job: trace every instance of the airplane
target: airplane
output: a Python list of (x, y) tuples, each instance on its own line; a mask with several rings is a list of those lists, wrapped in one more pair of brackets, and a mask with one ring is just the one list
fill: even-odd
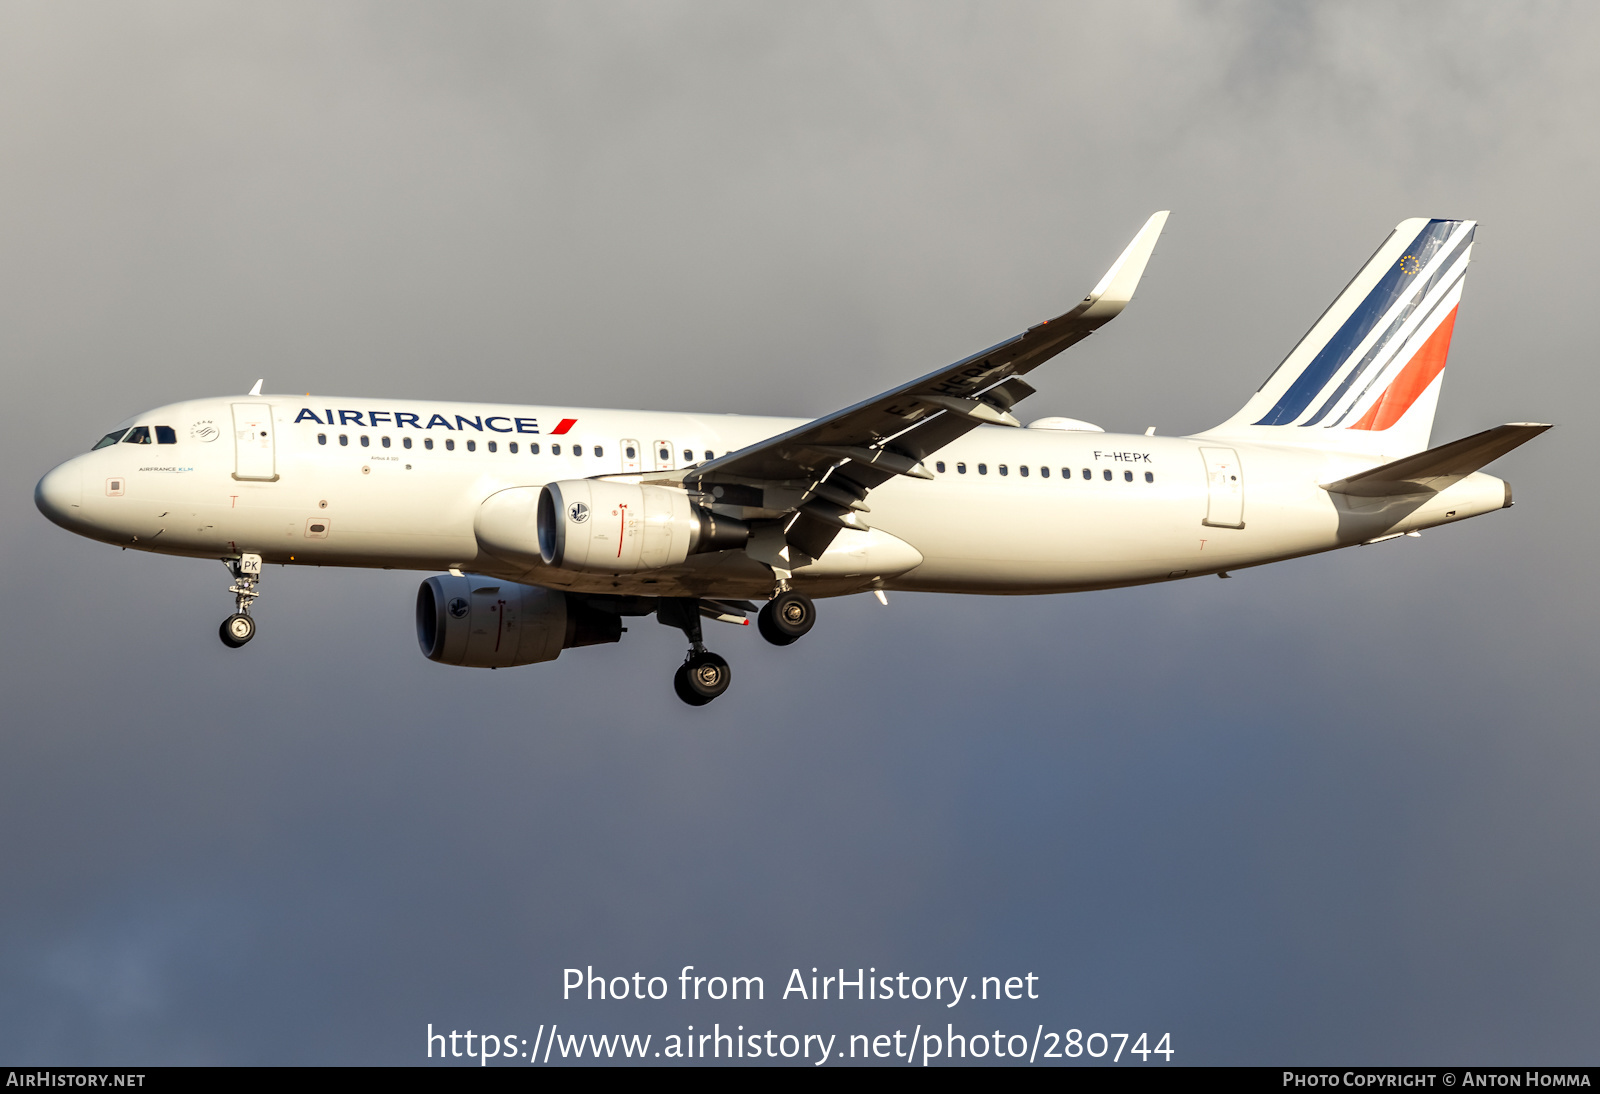
[(1016, 595), (1072, 592), (1184, 580), (1407, 535), (1511, 506), (1511, 485), (1479, 470), (1551, 426), (1512, 422), (1430, 449), (1430, 433), (1477, 223), (1423, 218), (1403, 220), (1241, 409), (1221, 425), (1189, 436), (1119, 435), (1080, 420), (1050, 416), (1023, 426), (1014, 411), (1035, 389), (1023, 377), (1116, 317), (1131, 300), (1168, 217), (1156, 212), (1088, 295), (1066, 313), (918, 379), (818, 419), (264, 394), (260, 380), (247, 395), (173, 403), (130, 418), (40, 479), (34, 497), (43, 515), (69, 531), (127, 549), (224, 561), (235, 606), (219, 630), (229, 648), (251, 642), (265, 565), (376, 567), (438, 571), (418, 588), (415, 625), (422, 652), (437, 663), (494, 669), (552, 661), (567, 649), (619, 641), (626, 620), (653, 615), (690, 643), (673, 685), (683, 702), (701, 707), (729, 689), (730, 665), (705, 645), (702, 621), (751, 624), (773, 645), (790, 645), (813, 629), (819, 598), (899, 591)]

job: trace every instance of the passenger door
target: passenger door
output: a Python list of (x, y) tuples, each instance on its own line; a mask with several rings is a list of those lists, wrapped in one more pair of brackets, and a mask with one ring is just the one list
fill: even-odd
[(1243, 496), (1242, 470), (1236, 451), (1230, 448), (1201, 447), (1200, 451), (1206, 467), (1208, 492), (1208, 510), (1203, 524), (1217, 527), (1244, 528), (1242, 516)]
[(243, 481), (276, 481), (273, 409), (270, 404), (256, 402), (252, 403), (236, 403), (232, 405), (236, 458), (235, 479)]
[(674, 465), (672, 441), (667, 440), (655, 440), (652, 447), (653, 471), (672, 470)]

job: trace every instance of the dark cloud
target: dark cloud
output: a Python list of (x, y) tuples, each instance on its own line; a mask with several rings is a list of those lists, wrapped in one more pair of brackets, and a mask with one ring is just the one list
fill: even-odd
[[(0, 745), (0, 1057), (39, 1062), (412, 1062), (426, 1024), (528, 1031), (547, 1021), (666, 1032), (714, 1020), (861, 1033), (944, 1017), (925, 1010), (561, 1006), (559, 969), (754, 971), (774, 989), (793, 966), (1042, 975), (1044, 1001), (956, 1015), (983, 1025), (1170, 1030), (1184, 1062), (1531, 1062), (1581, 1059), (1596, 1018), (1595, 617), (1584, 408), (1597, 397), (1591, 342), (1596, 17), (1582, 7), (1151, 5), (1137, 11), (1056, 5), (199, 5), (10, 6), (0, 18), (0, 308), (10, 397), (3, 403), (6, 727)], [(259, 640), (241, 655), (215, 642), (226, 582), (221, 566), (120, 552), (69, 537), (32, 511), (37, 476), (140, 407), (248, 388), (307, 390), (802, 414), (824, 412), (990, 343), (1078, 298), (1153, 208), (1175, 211), (1139, 299), (1116, 325), (1044, 371), (1036, 410), (1172, 434), (1211, 426), (1239, 406), (1396, 220), (1415, 214), (1483, 221), (1435, 435), (1442, 440), (1505, 420), (1556, 420), (1562, 427), (1502, 461), (1517, 508), (1409, 540), (1164, 588), (1033, 599), (898, 596), (827, 603), (815, 634), (788, 650), (719, 632), (737, 682), (712, 708), (688, 711), (666, 685), (680, 642), (649, 622), (615, 646), (504, 674), (442, 668), (417, 655), (409, 617), (417, 574), (269, 572)]]

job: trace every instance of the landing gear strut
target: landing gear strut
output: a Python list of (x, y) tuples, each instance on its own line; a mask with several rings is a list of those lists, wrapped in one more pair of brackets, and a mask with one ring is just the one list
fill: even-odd
[(674, 675), (674, 689), (680, 699), (691, 706), (703, 706), (724, 693), (731, 683), (731, 669), (724, 658), (706, 649), (703, 643), (699, 602), (698, 598), (661, 598), (657, 608), (657, 622), (682, 629), (691, 646), (685, 660)]
[(757, 621), (760, 634), (771, 644), (781, 646), (791, 644), (809, 632), (816, 620), (816, 608), (811, 599), (797, 592), (786, 589), (779, 593), (760, 610)]
[(235, 581), (228, 591), (236, 595), (236, 612), (224, 620), (219, 629), (219, 636), (224, 644), (231, 648), (239, 648), (249, 642), (256, 634), (256, 625), (250, 613), (253, 602), (260, 594), (258, 590), (262, 561), (258, 554), (246, 553), (228, 564)]

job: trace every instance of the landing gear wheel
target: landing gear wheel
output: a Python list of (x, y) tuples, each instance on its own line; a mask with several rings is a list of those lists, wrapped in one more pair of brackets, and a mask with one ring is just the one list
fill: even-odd
[(794, 642), (809, 632), (816, 620), (816, 610), (813, 601), (802, 594), (792, 591), (783, 591), (765, 605), (758, 614), (758, 629), (765, 640), (774, 645), (785, 646)]
[(259, 554), (245, 552), (235, 559), (223, 559), (235, 581), (227, 590), (235, 595), (235, 613), (224, 620), (219, 629), (219, 637), (224, 644), (231, 648), (241, 648), (255, 636), (256, 626), (249, 613), (254, 600), (258, 598), (262, 559)]
[(674, 687), (679, 699), (692, 706), (703, 706), (724, 693), (728, 688), (731, 681), (731, 671), (727, 662), (717, 654), (707, 651), (694, 654), (674, 674)]
[(223, 643), (231, 648), (238, 648), (243, 646), (253, 638), (256, 632), (256, 626), (251, 616), (241, 613), (237, 613), (224, 620), (219, 629), (219, 635)]

